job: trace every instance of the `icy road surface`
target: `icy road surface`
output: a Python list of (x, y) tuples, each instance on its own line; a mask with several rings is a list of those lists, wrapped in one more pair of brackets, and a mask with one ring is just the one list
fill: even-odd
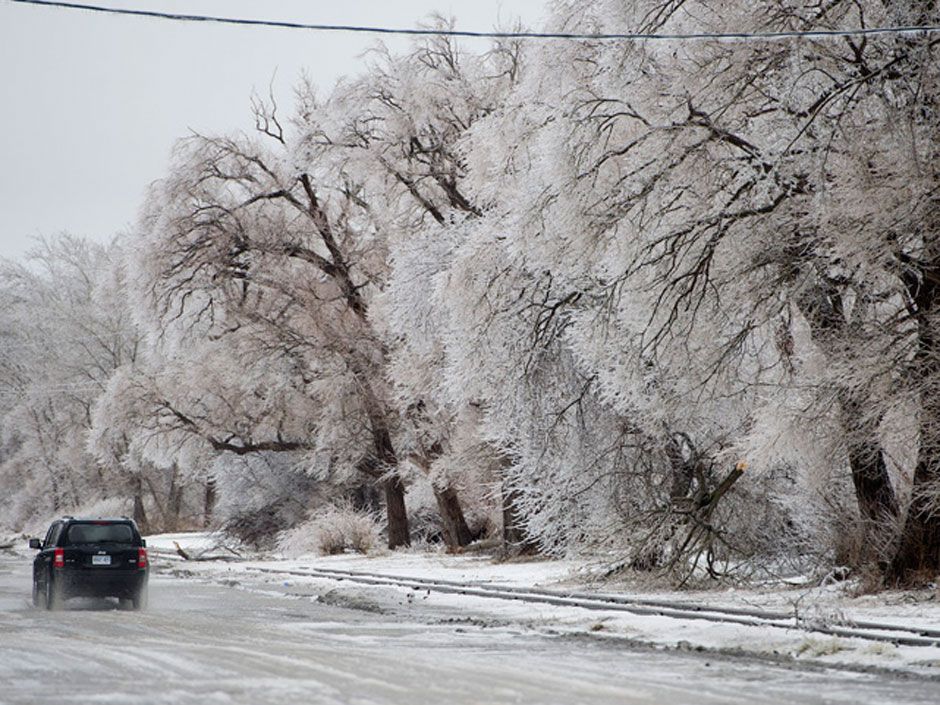
[(455, 624), (398, 623), (394, 616), (372, 614), (316, 602), (155, 575), (151, 582), (151, 607), (143, 613), (117, 611), (109, 601), (72, 601), (66, 611), (53, 613), (33, 609), (29, 603), (29, 558), (0, 553), (0, 700), (1, 704), (128, 703), (264, 704), (311, 703), (403, 704), (588, 703), (646, 704), (779, 703), (937, 703), (938, 683), (837, 672), (798, 671), (741, 660), (721, 661), (712, 656), (644, 651), (587, 639), (549, 638), (509, 627), (492, 628)]

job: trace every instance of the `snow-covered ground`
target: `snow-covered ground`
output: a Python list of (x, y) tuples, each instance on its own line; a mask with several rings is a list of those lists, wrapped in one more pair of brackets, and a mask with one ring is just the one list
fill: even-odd
[[(883, 673), (862, 673), (791, 663), (649, 647), (623, 638), (611, 622), (595, 633), (577, 610), (323, 581), (294, 580), (291, 574), (253, 572), (252, 566), (284, 566), (279, 561), (233, 562), (174, 562), (163, 554), (163, 537), (155, 537), (150, 609), (143, 612), (121, 612), (111, 600), (71, 600), (61, 613), (35, 609), (29, 603), (30, 552), (0, 550), (0, 705), (124, 704), (147, 705), (334, 705), (510, 705), (790, 705), (926, 705), (936, 703), (937, 682)], [(438, 559), (449, 565), (448, 557), (418, 557), (405, 554), (368, 559), (337, 558), (324, 561), (331, 565), (402, 568), (402, 562), (436, 576)], [(551, 572), (544, 562), (509, 566), (519, 580)], [(176, 536), (181, 547), (194, 552), (209, 545)], [(474, 571), (474, 559), (457, 559), (450, 570)], [(488, 566), (480, 559), (480, 573), (497, 573), (504, 566)], [(583, 638), (611, 631), (609, 639)]]
[[(579, 635), (598, 640), (624, 640), (667, 650), (719, 652), (730, 655), (750, 655), (790, 664), (812, 664), (852, 669), (887, 670), (940, 678), (940, 647), (903, 645), (814, 632), (811, 626), (852, 626), (860, 622), (877, 622), (909, 627), (940, 629), (940, 596), (937, 591), (893, 592), (852, 598), (844, 585), (693, 592), (631, 592), (621, 584), (616, 595), (722, 607), (768, 609), (797, 617), (806, 628), (776, 628), (593, 609), (434, 591), (421, 586), (365, 585), (344, 580), (298, 575), (309, 570), (348, 571), (421, 580), (440, 580), (484, 586), (537, 587), (560, 591), (613, 593), (612, 587), (594, 588), (585, 582), (586, 568), (576, 562), (540, 560), (498, 563), (485, 556), (410, 552), (381, 553), (377, 555), (304, 556), (290, 560), (276, 557), (238, 557), (217, 538), (203, 534), (176, 534), (148, 537), (148, 544), (155, 553), (154, 566), (179, 576), (218, 582), (245, 590), (314, 599), (368, 611), (402, 613), (415, 620), (463, 620), (471, 623), (513, 625), (545, 634)], [(194, 559), (215, 556), (218, 560), (182, 560), (175, 552), (177, 544)]]

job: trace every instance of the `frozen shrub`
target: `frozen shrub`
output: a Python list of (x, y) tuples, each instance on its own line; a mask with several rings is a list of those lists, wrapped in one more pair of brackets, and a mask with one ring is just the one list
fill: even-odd
[(351, 505), (343, 503), (330, 505), (314, 513), (309, 520), (292, 529), (282, 532), (278, 542), (278, 548), (285, 554), (292, 557), (314, 552), (324, 555), (334, 555), (350, 551), (366, 554), (380, 541), (380, 527), (376, 516), (369, 512), (356, 509)]

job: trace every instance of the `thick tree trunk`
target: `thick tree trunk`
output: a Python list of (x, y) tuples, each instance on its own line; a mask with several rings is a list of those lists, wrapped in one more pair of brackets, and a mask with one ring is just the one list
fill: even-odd
[[(410, 545), (410, 530), (404, 497), (405, 489), (399, 475), (396, 471), (382, 481), (385, 497), (388, 539), (388, 547), (392, 549)], [(372, 414), (371, 418), (374, 452), (380, 470), (386, 468), (397, 468), (397, 458), (391, 441), (391, 437), (383, 416)]]
[(359, 463), (359, 470), (375, 479), (382, 478), (381, 483), (385, 496), (388, 543), (390, 549), (410, 545), (410, 532), (408, 518), (404, 499), (405, 489), (397, 468), (398, 460), (391, 438), (389, 420), (392, 414), (387, 406), (376, 393), (371, 384), (372, 377), (368, 373), (368, 365), (352, 356), (349, 361), (359, 383), (362, 394), (362, 399), (369, 422), (372, 439), (373, 452)]
[(677, 444), (672, 439), (665, 450), (670, 462), (671, 471), (670, 492), (670, 499), (674, 505), (678, 505), (688, 497), (691, 489), (695, 465), (694, 460), (687, 460), (683, 458)]
[(848, 393), (841, 393), (840, 397), (844, 427), (851, 430), (847, 435), (847, 453), (858, 505), (861, 516), (868, 523), (880, 524), (898, 515), (898, 506), (896, 496), (891, 482), (882, 448), (878, 438), (878, 421), (864, 418), (862, 402)]
[(434, 488), (435, 498), (442, 521), (446, 542), (449, 548), (454, 549), (469, 545), (474, 539), (468, 526), (456, 491), (450, 487), (441, 490)]
[(913, 479), (911, 500), (899, 543), (886, 577), (889, 583), (908, 584), (935, 579), (940, 573), (940, 511), (936, 511), (940, 485), (940, 323), (937, 319), (937, 305), (940, 301), (940, 242), (930, 241), (922, 259), (909, 261), (910, 273), (906, 280), (911, 297), (912, 308), (918, 324), (917, 348), (913, 368), (921, 403), (919, 455)]
[(679, 525), (686, 522), (688, 514), (693, 505), (694, 499), (691, 495), (694, 479), (699, 479), (698, 493), (704, 491), (704, 473), (700, 465), (697, 452), (688, 436), (680, 433), (669, 435), (665, 443), (664, 450), (671, 471), (669, 484), (670, 504), (668, 508), (674, 515), (671, 521), (663, 525), (663, 530), (649, 535), (642, 544), (638, 545), (629, 566), (636, 571), (651, 571), (661, 567), (665, 556), (665, 548), (675, 535)]
[[(916, 466), (913, 484), (913, 494), (897, 551), (890, 564), (887, 575), (887, 581), (892, 584), (909, 584), (935, 580), (940, 573), (940, 514), (934, 508), (936, 497), (924, 490), (932, 484), (935, 489), (940, 479), (940, 469), (937, 462), (938, 457), (935, 453), (932, 459), (922, 458)], [(936, 453), (938, 449), (934, 448), (932, 452)]]
[(404, 496), (406, 488), (397, 474), (384, 481), (384, 486), (388, 528), (388, 545), (390, 549), (410, 545), (410, 538), (409, 527)]
[(443, 445), (436, 442), (429, 450), (422, 449), (421, 453), (414, 453), (408, 458), (411, 462), (427, 475), (431, 482), (443, 528), (445, 542), (450, 549), (458, 549), (470, 544), (475, 539), (468, 526), (456, 490), (450, 486), (440, 488), (431, 479), (431, 469), (432, 461), (443, 453)]
[(910, 584), (935, 580), (940, 574), (940, 513), (937, 509), (937, 493), (940, 486), (940, 369), (924, 390), (920, 423), (921, 427), (919, 455), (913, 479), (911, 500), (897, 550), (890, 564), (887, 575), (887, 581), (892, 584)]

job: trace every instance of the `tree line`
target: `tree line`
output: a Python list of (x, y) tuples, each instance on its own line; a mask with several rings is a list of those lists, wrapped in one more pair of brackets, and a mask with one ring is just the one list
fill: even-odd
[[(378, 50), (363, 74), (345, 79), (324, 97), (309, 80), (300, 81), (290, 111), (270, 97), (252, 99), (253, 132), (190, 136), (178, 142), (168, 174), (152, 186), (135, 229), (104, 248), (68, 236), (47, 241), (24, 263), (7, 263), (0, 274), (0, 369), (8, 402), (3, 412), (0, 481), (10, 525), (115, 498), (129, 501), (139, 522), (170, 528), (191, 517), (268, 534), (296, 525), (318, 506), (339, 501), (381, 513), (389, 548), (406, 546), (418, 533), (458, 550), (485, 535), (498, 537), (506, 550), (609, 555), (612, 569), (663, 570), (678, 581), (835, 564), (875, 573), (884, 584), (915, 583), (940, 573), (940, 132), (937, 34), (899, 33), (870, 36), (741, 41), (644, 42), (499, 40), (477, 52), (441, 35), (421, 38), (402, 55)], [(652, 33), (800, 31), (938, 24), (940, 13), (934, 2), (760, 2), (568, 0), (554, 4), (547, 29), (560, 32), (622, 31)]]

